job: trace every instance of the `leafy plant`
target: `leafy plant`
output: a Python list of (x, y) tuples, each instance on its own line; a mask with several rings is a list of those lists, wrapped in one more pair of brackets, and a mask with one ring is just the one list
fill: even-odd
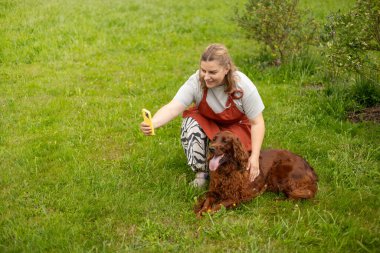
[(236, 18), (238, 25), (246, 31), (248, 38), (251, 38), (263, 44), (265, 49), (271, 57), (274, 64), (279, 65), (284, 62), (306, 50), (309, 44), (314, 44), (317, 40), (316, 35), (316, 31), (318, 27), (317, 23), (307, 10), (301, 10), (297, 8), (299, 0), (248, 0), (245, 6), (245, 10), (240, 16), (237, 11)]
[(358, 74), (363, 77), (369, 78), (378, 81), (379, 76), (380, 64), (380, 1), (376, 0), (357, 0), (353, 9), (344, 14), (339, 12), (331, 14), (328, 18), (328, 22), (325, 26), (322, 36), (323, 45), (325, 46), (325, 55), (327, 59), (329, 69), (334, 75), (339, 76), (347, 72)]

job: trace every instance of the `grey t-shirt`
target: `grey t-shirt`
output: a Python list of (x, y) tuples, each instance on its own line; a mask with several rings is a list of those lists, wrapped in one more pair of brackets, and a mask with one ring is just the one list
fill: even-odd
[[(265, 107), (259, 94), (256, 87), (248, 77), (240, 71), (236, 71), (237, 82), (236, 84), (238, 89), (243, 91), (243, 97), (239, 99), (235, 99), (234, 101), (238, 109), (246, 115), (249, 119), (253, 119), (263, 111)], [(194, 103), (198, 106), (202, 99), (204, 90), (201, 87), (199, 79), (199, 69), (181, 86), (174, 98), (177, 102), (178, 101), (187, 107)], [(224, 85), (208, 89), (206, 100), (211, 109), (216, 113), (220, 113), (226, 109), (226, 103), (229, 96), (224, 91), (225, 87)]]

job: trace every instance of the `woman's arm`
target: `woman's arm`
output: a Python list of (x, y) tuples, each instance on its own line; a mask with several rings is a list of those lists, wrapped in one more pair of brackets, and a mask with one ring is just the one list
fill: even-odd
[(251, 134), (252, 152), (248, 162), (248, 165), (247, 170), (250, 170), (250, 180), (253, 181), (259, 174), (259, 160), (260, 152), (264, 137), (265, 131), (265, 124), (264, 119), (262, 113), (261, 113), (253, 119), (250, 120), (251, 126)]
[[(173, 100), (158, 110), (155, 114), (152, 119), (153, 126), (155, 129), (160, 127), (166, 124), (177, 116), (185, 110), (186, 108), (185, 106), (176, 100), (173, 99)], [(149, 135), (151, 134), (151, 130), (149, 125), (143, 122), (139, 125), (141, 130), (145, 135)]]

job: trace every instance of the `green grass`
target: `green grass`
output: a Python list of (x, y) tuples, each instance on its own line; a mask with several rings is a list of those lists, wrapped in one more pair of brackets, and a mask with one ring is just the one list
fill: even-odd
[[(194, 0), (190, 1), (150, 0), (145, 1), (95, 0), (44, 1), (2, 0), (0, 7), (0, 252), (220, 252), (376, 252), (379, 247), (379, 189), (380, 131), (378, 125), (371, 123), (352, 124), (343, 119), (336, 109), (339, 99), (324, 96), (322, 91), (307, 88), (304, 82), (314, 78), (308, 69), (303, 74), (296, 68), (273, 70), (256, 69), (249, 61), (256, 50), (231, 20), (234, 5), (241, 6), (244, 2)], [(306, 157), (319, 174), (319, 192), (314, 200), (296, 203), (285, 201), (276, 203), (274, 194), (267, 193), (238, 208), (198, 220), (192, 212), (194, 200), (203, 191), (191, 189), (187, 183), (194, 178), (186, 163), (179, 139), (180, 117), (158, 131), (154, 138), (143, 137), (138, 129), (141, 108), (145, 107), (154, 112), (173, 97), (178, 88), (198, 67), (199, 54), (211, 42), (221, 42), (227, 45), (237, 64), (257, 85), (266, 106), (264, 115), (267, 127), (264, 148), (287, 148)], [(301, 1), (303, 5), (310, 7), (322, 18), (331, 9), (347, 8), (347, 1), (340, 0), (317, 4), (312, 1)]]

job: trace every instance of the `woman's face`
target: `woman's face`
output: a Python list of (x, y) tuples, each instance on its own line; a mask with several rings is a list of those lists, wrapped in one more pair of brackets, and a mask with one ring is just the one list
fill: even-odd
[(200, 68), (200, 78), (204, 80), (206, 84), (207, 88), (212, 88), (223, 84), (224, 79), (229, 70), (229, 68), (227, 68), (221, 65), (217, 61), (213, 60), (214, 61), (201, 61)]

